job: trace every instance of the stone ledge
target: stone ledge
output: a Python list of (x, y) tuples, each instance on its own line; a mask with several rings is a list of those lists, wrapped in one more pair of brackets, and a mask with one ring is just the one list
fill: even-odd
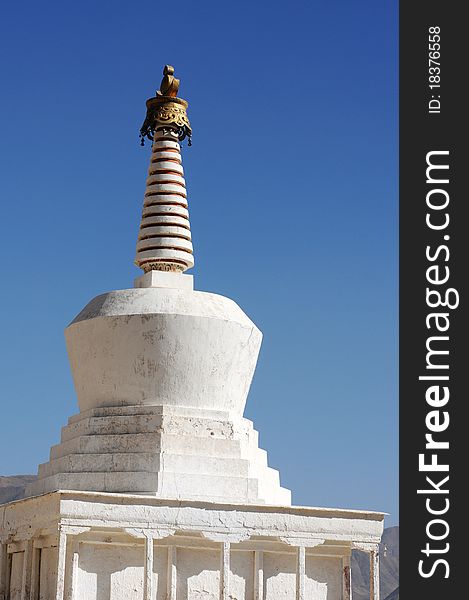
[(245, 531), (257, 536), (290, 537), (294, 538), (311, 536), (325, 538), (330, 540), (367, 543), (379, 543), (383, 528), (385, 513), (361, 510), (297, 506), (278, 506), (257, 504), (227, 503), (157, 498), (152, 496), (130, 494), (59, 490), (39, 496), (19, 500), (0, 506), (0, 520), (3, 536), (22, 530), (30, 531), (29, 524), (40, 514), (40, 527), (46, 527), (47, 521), (77, 526), (102, 527), (164, 527), (177, 530), (182, 529), (226, 532)]

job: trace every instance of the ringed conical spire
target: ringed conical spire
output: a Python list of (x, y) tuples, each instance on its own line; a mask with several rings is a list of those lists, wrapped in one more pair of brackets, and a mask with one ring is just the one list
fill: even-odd
[(140, 131), (142, 145), (146, 137), (153, 142), (145, 194), (143, 210), (138, 239), (135, 263), (146, 273), (153, 270), (164, 271), (183, 272), (192, 267), (194, 263), (185, 181), (179, 142), (186, 137), (190, 140), (192, 131), (186, 111), (188, 103), (177, 96), (180, 81), (174, 77), (174, 68), (167, 64), (164, 69), (161, 85), (155, 96), (147, 100), (147, 115)]

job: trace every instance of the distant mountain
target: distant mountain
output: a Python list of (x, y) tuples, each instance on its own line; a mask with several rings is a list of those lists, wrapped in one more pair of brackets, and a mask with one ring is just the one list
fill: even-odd
[(388, 596), (383, 600), (399, 600), (399, 587), (398, 587)]
[(37, 479), (37, 475), (17, 475), (13, 476), (0, 476), (0, 504), (23, 498), (24, 496), (26, 485)]
[[(380, 597), (386, 600), (398, 600), (399, 596), (399, 526), (385, 528), (380, 546)], [(370, 573), (369, 564), (369, 555), (363, 552), (353, 551), (351, 564), (353, 600), (369, 600), (369, 577)]]

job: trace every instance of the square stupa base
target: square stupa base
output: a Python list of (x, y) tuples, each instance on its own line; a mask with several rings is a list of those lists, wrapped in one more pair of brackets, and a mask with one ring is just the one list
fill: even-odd
[(153, 497), (94, 492), (57, 491), (0, 506), (0, 599), (16, 600), (350, 600), (350, 559), (352, 548), (370, 552), (371, 579), (371, 600), (379, 599), (378, 546), (383, 529), (384, 513), (321, 508), (244, 505), (158, 499)]

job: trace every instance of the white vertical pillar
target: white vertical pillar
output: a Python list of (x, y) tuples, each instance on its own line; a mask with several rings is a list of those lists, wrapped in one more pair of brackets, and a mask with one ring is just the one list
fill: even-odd
[(149, 532), (145, 536), (145, 553), (144, 576), (144, 600), (152, 600), (153, 590), (153, 546), (154, 542), (153, 537)]
[(0, 600), (5, 600), (7, 592), (7, 569), (8, 565), (7, 544), (5, 543), (0, 543)]
[(30, 600), (38, 600), (39, 589), (40, 571), (40, 566), (41, 548), (35, 547), (33, 543), (32, 565), (31, 572), (31, 579)]
[(297, 562), (296, 585), (296, 600), (305, 600), (305, 547), (300, 545), (297, 549)]
[(229, 585), (230, 563), (230, 542), (223, 542), (221, 548), (221, 554), (220, 577), (220, 600), (229, 600)]
[(263, 555), (263, 551), (255, 551), (254, 556), (254, 600), (263, 600), (264, 596), (264, 578)]
[(26, 541), (23, 560), (22, 584), (21, 591), (21, 600), (29, 600), (30, 596), (31, 580), (32, 560), (33, 548), (33, 540), (31, 539)]
[(71, 571), (69, 579), (69, 583), (67, 593), (67, 600), (79, 600), (78, 593), (78, 579), (79, 557), (79, 542), (77, 541), (73, 544), (73, 548), (71, 562)]
[(167, 600), (176, 600), (177, 584), (177, 548), (174, 546), (168, 546), (167, 585)]
[(62, 530), (59, 531), (58, 546), (57, 575), (55, 600), (64, 600), (65, 572), (66, 556), (67, 534)]
[(352, 600), (351, 575), (351, 556), (350, 555), (342, 557), (343, 577), (343, 595), (342, 593), (343, 600)]
[(374, 550), (370, 551), (370, 600), (379, 600), (379, 545)]

